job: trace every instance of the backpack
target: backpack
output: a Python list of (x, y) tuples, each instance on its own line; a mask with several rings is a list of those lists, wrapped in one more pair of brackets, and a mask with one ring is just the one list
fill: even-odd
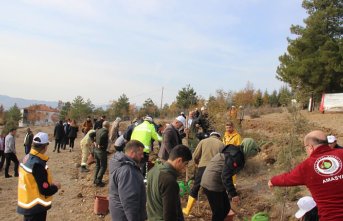
[(226, 146), (225, 146), (222, 152), (224, 154), (225, 158), (225, 163), (228, 167), (234, 171), (234, 174), (236, 174), (244, 167), (245, 163), (244, 152), (243, 154), (242, 146), (237, 146), (230, 144)]

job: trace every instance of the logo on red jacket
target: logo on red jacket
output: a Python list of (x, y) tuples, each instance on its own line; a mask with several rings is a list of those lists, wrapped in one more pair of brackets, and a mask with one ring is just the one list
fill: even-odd
[(316, 160), (315, 165), (314, 163), (314, 168), (317, 173), (322, 176), (332, 176), (337, 174), (341, 171), (342, 167), (342, 163), (340, 159), (338, 157), (330, 155), (331, 156), (324, 156)]

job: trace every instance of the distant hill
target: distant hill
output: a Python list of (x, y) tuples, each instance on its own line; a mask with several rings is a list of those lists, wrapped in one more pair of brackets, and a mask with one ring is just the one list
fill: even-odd
[[(16, 103), (19, 108), (24, 108), (34, 104), (44, 104), (53, 108), (57, 108), (58, 106), (58, 102), (56, 101), (51, 101), (35, 100), (19, 98), (15, 98), (5, 95), (0, 95), (0, 105), (3, 105), (6, 111)], [(107, 109), (109, 105), (107, 104), (95, 104), (95, 107), (98, 108), (100, 107), (104, 109), (105, 110)]]
[(0, 105), (2, 104), (6, 110), (13, 106), (16, 103), (19, 108), (22, 108), (27, 107), (34, 104), (44, 104), (51, 107), (55, 108), (58, 106), (58, 102), (56, 101), (49, 101), (35, 100), (19, 98), (15, 98), (8, 96), (4, 95), (0, 95)]

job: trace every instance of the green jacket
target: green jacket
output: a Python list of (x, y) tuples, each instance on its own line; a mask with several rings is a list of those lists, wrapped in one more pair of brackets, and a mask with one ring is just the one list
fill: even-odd
[(144, 150), (145, 153), (149, 153), (150, 152), (150, 148), (151, 142), (152, 139), (156, 141), (162, 141), (162, 137), (159, 136), (155, 129), (154, 125), (152, 124), (148, 121), (144, 121), (144, 122), (136, 126), (133, 131), (131, 136), (131, 140), (137, 140), (143, 143), (144, 147), (145, 147)]
[(163, 164), (157, 164), (148, 172), (147, 181), (147, 205), (148, 221), (183, 221), (184, 219), (181, 207), (179, 192), (179, 186), (177, 180), (178, 172), (167, 162)]
[(97, 130), (96, 133), (96, 141), (97, 147), (95, 147), (104, 151), (106, 151), (108, 144), (109, 139), (108, 134), (108, 129), (103, 127), (103, 128)]

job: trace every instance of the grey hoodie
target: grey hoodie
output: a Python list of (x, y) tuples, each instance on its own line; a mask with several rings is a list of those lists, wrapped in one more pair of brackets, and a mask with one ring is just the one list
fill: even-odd
[(112, 219), (112, 221), (143, 221), (147, 219), (146, 208), (146, 193), (143, 176), (140, 170), (135, 161), (131, 159), (122, 152), (116, 152), (113, 158), (111, 159), (109, 169), (110, 174), (109, 177), (110, 181), (109, 190), (109, 207)]

